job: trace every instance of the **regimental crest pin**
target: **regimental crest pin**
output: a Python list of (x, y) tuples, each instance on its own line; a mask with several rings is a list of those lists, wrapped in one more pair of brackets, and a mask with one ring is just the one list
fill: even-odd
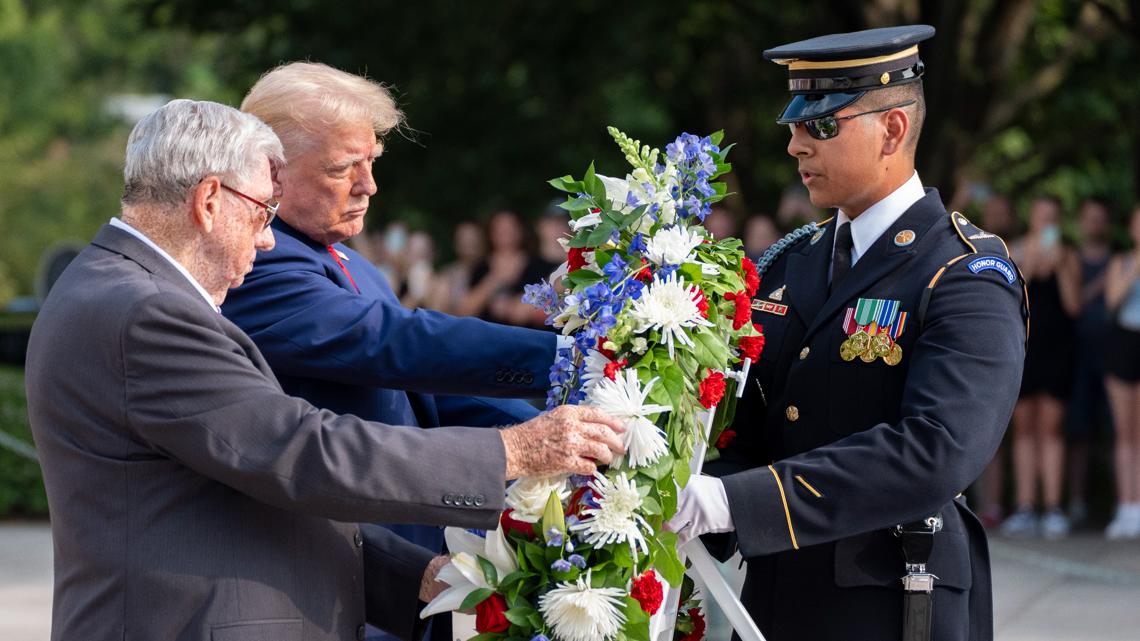
[(773, 301), (782, 301), (786, 285), (783, 285), (769, 294), (768, 298)]
[(894, 238), (894, 242), (896, 246), (903, 247), (907, 246), (913, 243), (916, 237), (915, 232), (906, 228), (905, 230), (899, 231)]
[(821, 239), (824, 234), (824, 230), (820, 229), (810, 238), (810, 244), (813, 245), (817, 243)]

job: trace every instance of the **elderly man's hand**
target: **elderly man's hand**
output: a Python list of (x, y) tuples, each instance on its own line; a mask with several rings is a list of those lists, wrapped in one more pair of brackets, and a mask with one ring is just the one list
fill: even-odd
[(507, 463), (506, 478), (512, 479), (524, 476), (546, 476), (563, 473), (593, 475), (597, 464), (609, 464), (616, 455), (624, 454), (625, 449), (620, 434), (625, 431), (623, 423), (596, 408), (579, 406), (561, 406), (523, 423), (500, 431), (505, 446)]
[(718, 478), (702, 475), (693, 475), (679, 496), (676, 514), (665, 525), (665, 529), (677, 533), (679, 545), (683, 545), (692, 539), (708, 533), (730, 532), (735, 529), (723, 483)]
[(425, 570), (421, 582), (419, 592), (419, 600), (423, 602), (428, 603), (450, 586), (445, 582), (437, 580), (438, 573), (450, 560), (449, 555), (439, 555), (432, 559)]

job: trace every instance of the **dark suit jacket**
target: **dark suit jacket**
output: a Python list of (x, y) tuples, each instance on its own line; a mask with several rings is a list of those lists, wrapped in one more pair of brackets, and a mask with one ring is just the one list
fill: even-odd
[[(457, 428), (403, 429), (334, 414), (284, 394), (252, 340), (205, 301), (169, 262), (125, 232), (106, 225), (55, 284), (32, 330), (27, 359), (28, 410), (48, 492), (56, 551), (52, 639), (212, 639), (347, 640), (363, 634), (365, 619), (408, 637), (412, 636), (420, 576), (431, 555), (383, 530), (357, 528), (361, 520), (492, 528), (502, 507), (504, 450), (494, 430)], [(457, 491), (475, 498), (469, 506), (451, 498)]]
[[(1024, 290), (1001, 240), (946, 212), (936, 191), (930, 189), (869, 248), (838, 288), (828, 296), (828, 270), (835, 231), (830, 223), (812, 240), (805, 238), (777, 259), (762, 279), (752, 320), (763, 327), (767, 342), (738, 408), (734, 429), (739, 435), (721, 461), (708, 470), (723, 476), (740, 548), (749, 566), (743, 598), (767, 639), (892, 639), (901, 636), (901, 577), (905, 572), (900, 546), (887, 528), (942, 512), (945, 528), (936, 537), (929, 570), (939, 577), (934, 600), (934, 639), (992, 639), (988, 560), (984, 534), (973, 515), (954, 498), (980, 474), (999, 444), (1018, 394), (1025, 346)], [(846, 361), (840, 357), (845, 312), (861, 298), (896, 299), (909, 318), (900, 339), (902, 363)], [(982, 257), (998, 258), (1010, 270), (983, 269)], [(918, 318), (924, 296), (928, 300), (924, 319)]]

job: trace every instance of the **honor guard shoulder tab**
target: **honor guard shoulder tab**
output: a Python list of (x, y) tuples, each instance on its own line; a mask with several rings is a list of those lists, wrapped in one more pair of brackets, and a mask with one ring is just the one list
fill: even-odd
[(962, 213), (950, 212), (950, 221), (967, 252), (952, 259), (946, 263), (936, 272), (923, 293), (917, 313), (917, 320), (919, 328), (923, 326), (928, 305), (934, 288), (948, 269), (962, 260), (981, 255), (971, 260), (968, 266), (970, 270), (976, 273), (989, 270), (999, 271), (1012, 286), (1016, 281), (1022, 291), (1022, 313), (1026, 326), (1026, 336), (1028, 340), (1029, 322), (1028, 296), (1024, 277), (1013, 262), (1007, 245), (999, 236), (989, 233), (974, 225)]
[(830, 218), (819, 223), (812, 222), (792, 231), (769, 247), (761, 256), (756, 263), (757, 275), (762, 278), (765, 273), (776, 260), (786, 251), (806, 238), (811, 238), (814, 243), (817, 234), (822, 235), (824, 226), (834, 219)]

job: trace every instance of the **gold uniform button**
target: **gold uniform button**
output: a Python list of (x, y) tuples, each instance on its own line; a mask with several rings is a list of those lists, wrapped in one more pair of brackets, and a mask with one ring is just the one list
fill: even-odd
[(786, 408), (786, 417), (789, 421), (794, 422), (798, 420), (799, 416), (799, 411), (797, 407), (793, 405), (791, 405)]
[(805, 346), (799, 354), (799, 360), (805, 360), (810, 353), (810, 347)]

